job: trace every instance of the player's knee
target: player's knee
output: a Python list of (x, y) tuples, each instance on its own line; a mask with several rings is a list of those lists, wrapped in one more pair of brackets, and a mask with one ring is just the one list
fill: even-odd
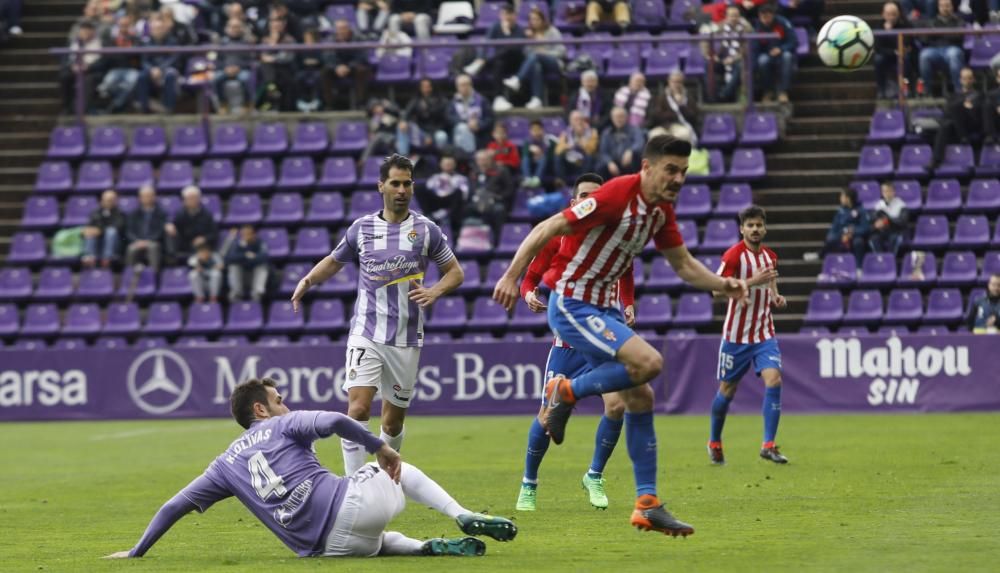
[(632, 413), (638, 413), (651, 411), (654, 404), (654, 394), (652, 388), (647, 384), (632, 388), (622, 394), (625, 410)]
[(605, 404), (604, 415), (608, 418), (614, 420), (619, 420), (623, 418), (626, 409), (624, 401), (618, 400), (609, 404)]
[(656, 377), (662, 371), (663, 365), (663, 357), (657, 352), (653, 351), (645, 354), (640, 358), (637, 369), (641, 382), (645, 383)]
[(770, 388), (779, 387), (782, 385), (782, 379), (780, 375), (774, 377), (769, 379), (765, 379), (765, 386)]
[(385, 419), (382, 423), (382, 429), (387, 435), (392, 436), (399, 436), (403, 429), (403, 422), (389, 419)]
[(349, 405), (347, 414), (352, 419), (360, 421), (366, 421), (370, 419), (370, 412), (371, 404), (363, 401), (352, 401)]

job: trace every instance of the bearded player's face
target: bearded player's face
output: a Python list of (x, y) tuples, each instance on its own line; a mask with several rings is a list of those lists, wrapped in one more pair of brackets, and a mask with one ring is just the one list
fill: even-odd
[(644, 177), (649, 183), (649, 197), (655, 203), (667, 202), (672, 203), (676, 202), (678, 194), (685, 181), (689, 158), (685, 157), (668, 155), (657, 159), (651, 162), (644, 159), (642, 163)]
[(741, 232), (745, 240), (750, 244), (755, 247), (760, 245), (766, 235), (766, 226), (764, 220), (757, 218), (748, 218), (741, 224)]

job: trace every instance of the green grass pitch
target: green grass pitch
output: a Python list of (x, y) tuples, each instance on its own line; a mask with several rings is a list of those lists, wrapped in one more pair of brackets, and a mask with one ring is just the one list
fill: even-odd
[[(633, 481), (623, 438), (607, 469), (611, 507), (605, 512), (590, 508), (578, 481), (589, 464), (597, 418), (580, 416), (571, 420), (566, 444), (551, 447), (541, 470), (538, 513), (514, 513), (529, 418), (523, 417), (468, 418), (414, 417), (408, 423), (403, 458), (425, 470), (468, 508), (514, 517), (521, 531), (515, 541), (505, 544), (489, 541), (485, 558), (394, 558), (362, 560), (298, 559), (234, 500), (226, 500), (205, 514), (185, 516), (143, 559), (109, 562), (98, 557), (133, 546), (157, 508), (198, 473), (238, 434), (239, 427), (227, 420), (0, 424), (5, 492), (0, 499), (0, 571), (316, 571), (650, 571), (859, 571), (997, 571), (1000, 566), (1000, 457), (996, 443), (1000, 414), (954, 415), (784, 416), (778, 440), (793, 463), (782, 467), (757, 459), (761, 419), (753, 415), (731, 416), (726, 429), (727, 467), (710, 467), (704, 448), (708, 423), (707, 417), (657, 417), (660, 491), (670, 510), (696, 527), (696, 535), (682, 540), (629, 528)], [(416, 538), (460, 534), (445, 517), (412, 503), (391, 527)], [(338, 440), (316, 443), (320, 459), (337, 472), (342, 466)]]

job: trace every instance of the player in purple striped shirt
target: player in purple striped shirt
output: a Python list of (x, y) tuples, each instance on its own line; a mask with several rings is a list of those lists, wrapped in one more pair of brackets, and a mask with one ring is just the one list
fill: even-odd
[[(412, 163), (405, 157), (394, 154), (381, 164), (378, 189), (383, 198), (383, 210), (359, 218), (351, 225), (332, 253), (314, 266), (298, 285), (291, 299), (296, 310), (308, 289), (327, 280), (349, 263), (359, 263), (359, 288), (350, 330), (346, 360), (347, 372), (348, 416), (367, 423), (375, 394), (380, 391), (382, 396), (381, 438), (398, 452), (403, 440), (404, 420), (415, 386), (423, 337), (423, 310), (439, 298), (460, 286), (464, 279), (463, 271), (447, 243), (447, 238), (433, 221), (409, 210), (413, 192)], [(361, 445), (346, 439), (341, 439), (346, 475), (351, 475), (366, 462), (367, 455)], [(425, 287), (422, 282), (426, 268), (432, 262), (440, 268), (441, 278), (435, 285)]]
[[(339, 413), (316, 411), (290, 412), (271, 379), (251, 379), (237, 386), (230, 397), (232, 415), (247, 430), (210, 464), (204, 472), (161, 507), (133, 549), (112, 554), (109, 558), (142, 557), (178, 520), (191, 511), (203, 512), (226, 497), (234, 496), (298, 556), (455, 555), (477, 556), (485, 553), (485, 543), (474, 538), (415, 540), (397, 532), (383, 531), (388, 523), (403, 510), (407, 497), (453, 518), (467, 535), (486, 535), (502, 542), (515, 538), (518, 529), (507, 519), (469, 512), (419, 469), (401, 461), (399, 454), (355, 421)], [(321, 465), (312, 447), (315, 441), (335, 434), (356, 442), (375, 455), (379, 465), (369, 464), (345, 479), (335, 475)]]

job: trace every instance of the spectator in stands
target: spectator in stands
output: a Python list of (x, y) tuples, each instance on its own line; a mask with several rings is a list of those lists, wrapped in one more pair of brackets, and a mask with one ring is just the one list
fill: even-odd
[(969, 329), (976, 333), (996, 332), (1000, 325), (1000, 274), (995, 273), (990, 276), (986, 294), (971, 303), (967, 316), (966, 322)]
[[(727, 103), (736, 101), (738, 97), (742, 78), (743, 58), (745, 43), (735, 39), (721, 39), (716, 41), (714, 53), (709, 51), (709, 41), (702, 42), (701, 48), (705, 57), (713, 62), (715, 70), (715, 93), (710, 96), (714, 101)], [(751, 32), (753, 28), (749, 21), (744, 19), (737, 5), (727, 5), (724, 20), (708, 27), (707, 32), (726, 35), (737, 35)]]
[(470, 196), (464, 208), (463, 222), (473, 217), (488, 225), (492, 230), (495, 240), (506, 219), (508, 213), (512, 206), (513, 198), (516, 189), (515, 184), (507, 168), (494, 161), (493, 153), (487, 150), (481, 150), (475, 153), (475, 167), (472, 172), (471, 181)]
[[(168, 113), (172, 113), (175, 107), (178, 90), (178, 68), (179, 56), (175, 53), (164, 52), (143, 54), (142, 59), (142, 68), (137, 86), (139, 102), (144, 114), (150, 112), (150, 92), (155, 88), (159, 90), (161, 107)], [(176, 40), (168, 34), (168, 30), (162, 16), (154, 13), (149, 19), (149, 30), (150, 36), (144, 46), (150, 48), (169, 48), (176, 47)]]
[(182, 46), (198, 44), (198, 37), (193, 27), (188, 24), (182, 22), (178, 22), (175, 18), (175, 14), (170, 6), (162, 6), (159, 13), (167, 30), (167, 34), (173, 38), (176, 44)]
[[(97, 92), (101, 99), (107, 101), (107, 110), (113, 113), (124, 110), (132, 100), (139, 76), (140, 59), (133, 55), (121, 55), (116, 54), (103, 56), (103, 67), (107, 70), (100, 84), (97, 88)], [(102, 41), (102, 45), (109, 47), (128, 48), (139, 45), (139, 40), (134, 31), (134, 23), (131, 16), (125, 14), (118, 18), (115, 26), (109, 29)]]
[[(501, 85), (502, 80), (518, 71), (525, 57), (524, 48), (520, 46), (507, 46), (495, 49), (476, 48), (473, 60), (463, 68), (464, 72), (472, 77), (476, 77), (488, 63), (489, 70), (488, 75), (495, 79), (496, 85)], [(527, 37), (525, 32), (517, 22), (516, 12), (512, 4), (504, 4), (500, 11), (498, 21), (492, 25), (485, 38), (492, 40), (500, 40), (523, 39)], [(508, 111), (512, 106), (508, 100), (502, 95), (498, 95), (494, 100), (494, 111)], [(492, 56), (488, 55), (492, 50)]]
[(543, 123), (536, 119), (530, 123), (529, 135), (523, 143), (520, 154), (521, 160), (522, 186), (529, 188), (541, 188), (544, 179), (552, 176), (553, 157), (556, 141), (554, 137), (546, 133)]
[(944, 157), (947, 145), (956, 143), (967, 144), (980, 144), (985, 134), (984, 108), (985, 96), (975, 86), (975, 76), (972, 68), (964, 67), (960, 73), (960, 83), (959, 90), (950, 97), (946, 106), (944, 118), (935, 137), (934, 152), (934, 166), (938, 165)]
[(127, 243), (125, 264), (130, 267), (134, 266), (139, 259), (144, 257), (149, 267), (155, 270), (159, 269), (161, 260), (162, 246), (165, 236), (168, 218), (166, 213), (158, 204), (154, 188), (148, 184), (140, 188), (138, 195), (139, 207), (127, 215), (125, 236)]
[(207, 300), (212, 303), (217, 303), (222, 283), (222, 274), (224, 267), (224, 262), (221, 256), (213, 250), (212, 245), (203, 242), (197, 247), (196, 252), (187, 258), (187, 264), (190, 269), (189, 278), (195, 302), (200, 304)]
[(381, 47), (376, 50), (376, 57), (381, 58), (384, 54), (389, 54), (406, 57), (412, 57), (414, 51), (408, 46), (413, 43), (411, 38), (408, 34), (398, 27), (400, 21), (396, 20), (391, 20), (388, 27), (384, 30), (379, 40), (380, 44), (386, 47)]
[[(879, 98), (894, 98), (897, 94), (889, 87), (897, 84), (898, 46), (897, 36), (875, 36), (875, 50), (873, 59)], [(893, 0), (883, 4), (881, 29), (889, 31), (912, 29), (912, 25), (902, 16), (899, 4)], [(911, 37), (904, 37), (904, 47), (906, 51), (904, 57), (904, 78), (911, 83), (915, 80), (916, 60), (917, 50), (913, 49)]]
[(808, 27), (815, 31), (819, 29), (819, 22), (825, 7), (825, 0), (787, 0), (787, 2), (778, 4), (780, 14), (791, 21), (801, 18), (808, 19)]
[(599, 78), (597, 72), (593, 70), (588, 70), (581, 73), (580, 78), (580, 88), (572, 93), (568, 101), (567, 110), (567, 118), (572, 111), (579, 111), (589, 120), (590, 124), (596, 127), (602, 126), (605, 120), (605, 111), (599, 86)]
[(614, 107), (611, 112), (611, 124), (601, 133), (598, 153), (595, 167), (600, 174), (607, 179), (621, 175), (638, 172), (646, 139), (639, 128), (629, 125), (627, 112), (622, 107)]
[(531, 97), (525, 106), (528, 110), (541, 108), (543, 104), (542, 100), (545, 74), (561, 74), (565, 63), (566, 47), (562, 40), (562, 35), (558, 28), (550, 24), (546, 17), (539, 8), (533, 7), (529, 13), (529, 26), (526, 33), (529, 38), (537, 40), (549, 40), (556, 43), (542, 46), (529, 46), (525, 48), (526, 57), (517, 74), (504, 80), (504, 85), (514, 92), (519, 92), (523, 83), (530, 82)]
[(452, 130), (452, 140), (455, 146), (471, 155), (485, 140), (487, 134), (491, 133), (494, 121), (494, 117), (490, 106), (482, 96), (474, 90), (471, 77), (462, 73), (455, 79), (456, 93), (448, 109), (449, 118), (448, 123)]
[(644, 127), (651, 98), (650, 92), (646, 86), (646, 78), (642, 72), (634, 72), (630, 77), (628, 84), (619, 88), (615, 94), (613, 101), (613, 106), (623, 108), (629, 113), (629, 124), (640, 128)]
[(624, 0), (588, 0), (586, 7), (586, 16), (585, 21), (588, 28), (594, 30), (599, 23), (611, 21), (615, 23), (623, 30), (627, 28), (631, 23), (631, 16), (629, 4)]
[(573, 111), (570, 115), (568, 127), (559, 138), (554, 151), (556, 158), (556, 177), (564, 182), (575, 180), (581, 174), (593, 170), (593, 165), (598, 147), (598, 133), (596, 128), (591, 127), (587, 118), (577, 111)]
[[(947, 67), (952, 87), (956, 91), (960, 90), (960, 78), (961, 70), (965, 63), (965, 56), (962, 48), (963, 42), (963, 36), (959, 34), (952, 36), (928, 36), (922, 39), (923, 46), (919, 54), (919, 68), (921, 80), (923, 87), (918, 86), (917, 94), (924, 95), (932, 94), (932, 89), (934, 73), (937, 68)], [(939, 29), (949, 29), (962, 28), (964, 24), (962, 19), (955, 14), (951, 0), (938, 0), (938, 12), (936, 16), (926, 21), (920, 23), (920, 27)]]
[(218, 241), (218, 230), (217, 225), (212, 215), (202, 204), (202, 196), (199, 188), (192, 185), (184, 188), (181, 193), (183, 202), (182, 209), (175, 215), (173, 223), (167, 223), (166, 230), (168, 244), (173, 255), (178, 261), (185, 261), (202, 244), (206, 243), (214, 247)]
[(501, 123), (496, 123), (492, 132), (493, 139), (487, 144), (487, 150), (493, 153), (493, 158), (496, 163), (507, 167), (510, 173), (514, 174), (519, 172), (521, 164), (521, 160), (518, 148), (508, 138), (508, 133), (505, 125)]
[(382, 31), (386, 28), (390, 14), (390, 9), (388, 0), (360, 0), (357, 5), (356, 10), (356, 29), (358, 33), (363, 39), (373, 41), (381, 37)]
[(905, 203), (896, 195), (893, 183), (886, 180), (881, 186), (881, 198), (874, 208), (871, 217), (871, 232), (869, 244), (873, 252), (887, 252), (897, 255), (908, 228), (909, 213)]
[(20, 23), (22, 8), (22, 0), (2, 0), (0, 3), (0, 22), (5, 28), (7, 33), (12, 36), (20, 36), (23, 32)]
[(984, 99), (983, 108), (983, 122), (985, 137), (992, 143), (1000, 143), (1000, 69), (993, 69), (997, 87), (989, 91)]
[[(251, 69), (253, 62), (253, 53), (247, 52), (221, 51), (218, 55), (217, 65), (218, 69), (214, 82), (216, 95), (220, 103), (222, 113), (241, 113), (250, 100), (249, 84)], [(223, 46), (232, 47), (247, 46), (245, 26), (242, 21), (236, 18), (230, 18), (226, 24), (224, 37), (221, 42)]]
[(455, 234), (458, 225), (461, 221), (462, 207), (470, 192), (469, 180), (466, 176), (456, 172), (457, 162), (453, 156), (443, 155), (439, 164), (440, 172), (431, 176), (424, 187), (417, 186), (415, 194), (422, 211), (443, 228)]
[(380, 154), (387, 155), (397, 151), (398, 125), (400, 114), (398, 107), (391, 100), (378, 98), (369, 102), (367, 110), (368, 124), (369, 144), (362, 154), (359, 163), (363, 164), (373, 154)]
[(263, 38), (267, 37), (269, 34), (270, 21), (276, 18), (284, 21), (285, 25), (284, 30), (290, 36), (298, 43), (302, 41), (304, 29), (301, 20), (297, 14), (291, 11), (286, 3), (280, 0), (273, 0), (266, 8), (266, 12), (258, 21), (258, 35)]
[[(295, 55), (292, 51), (279, 50), (260, 53), (260, 80), (264, 88), (259, 107), (263, 111), (278, 109), (285, 111), (291, 111), (295, 109), (296, 95), (294, 87), (295, 69)], [(286, 20), (278, 16), (271, 16), (268, 21), (268, 34), (261, 41), (261, 46), (277, 47), (296, 44), (295, 40), (286, 30)]]
[(774, 33), (778, 35), (778, 39), (752, 41), (753, 48), (756, 55), (756, 69), (759, 76), (759, 90), (763, 93), (763, 102), (772, 102), (776, 90), (779, 103), (789, 103), (788, 91), (796, 63), (796, 53), (798, 42), (793, 26), (785, 17), (776, 14), (774, 6), (770, 4), (764, 4), (758, 10), (758, 15), (754, 30), (761, 33)]
[(430, 38), (434, 12), (436, 12), (435, 2), (428, 0), (390, 0), (391, 13), (388, 23), (389, 28), (401, 29), (414, 32), (419, 39), (425, 40)]
[[(66, 56), (60, 70), (59, 75), (61, 89), (63, 113), (69, 114), (73, 112), (73, 107), (77, 93), (77, 73), (82, 71), (84, 83), (83, 94), (85, 109), (91, 110), (95, 88), (104, 73), (105, 63), (99, 54), (89, 53), (81, 56), (78, 64), (77, 57), (72, 55)], [(69, 43), (69, 48), (74, 50), (87, 49), (100, 49), (102, 45), (93, 22), (84, 19), (77, 27), (77, 33), (74, 39)]]
[(232, 242), (224, 257), (227, 267), (230, 300), (234, 302), (245, 298), (249, 287), (249, 296), (253, 301), (260, 302), (266, 290), (269, 267), (269, 258), (266, 246), (258, 237), (254, 226), (248, 224), (240, 227), (238, 231), (234, 229), (230, 230), (231, 235), (239, 234), (238, 239)]
[[(306, 113), (319, 110), (322, 105), (321, 88), (322, 83), (323, 61), (322, 50), (296, 52), (296, 59), (297, 63), (296, 70), (296, 109), (301, 112)], [(317, 28), (310, 27), (303, 30), (303, 45), (313, 45), (319, 42), (319, 32)]]
[(653, 100), (647, 115), (646, 127), (650, 130), (661, 126), (676, 137), (690, 141), (696, 146), (697, 142), (698, 109), (696, 100), (688, 92), (685, 85), (685, 77), (682, 71), (675, 71), (670, 74), (667, 84), (664, 89), (659, 91)]
[(418, 95), (411, 100), (403, 112), (400, 124), (400, 136), (399, 147), (402, 155), (408, 155), (410, 146), (415, 141), (426, 148), (433, 145), (439, 149), (448, 144), (448, 112), (449, 104), (448, 100), (435, 91), (432, 81), (425, 78), (420, 81)]
[(93, 267), (100, 258), (101, 267), (108, 268), (119, 255), (121, 239), (125, 231), (125, 216), (118, 206), (118, 199), (116, 191), (108, 189), (102, 193), (99, 207), (90, 213), (88, 222), (83, 231), (84, 243), (84, 255), (81, 260), (84, 267)]
[(841, 191), (839, 199), (840, 205), (834, 217), (825, 239), (823, 248), (820, 253), (810, 252), (805, 253), (803, 258), (808, 261), (815, 261), (833, 252), (852, 252), (856, 260), (856, 265), (860, 269), (865, 254), (868, 248), (867, 237), (869, 230), (869, 221), (868, 214), (859, 201), (857, 191), (848, 188)]
[[(354, 80), (354, 92), (358, 101), (367, 101), (368, 83), (371, 77), (371, 71), (368, 61), (367, 50), (356, 49), (327, 50), (325, 65), (326, 71), (324, 88), (328, 105), (334, 109), (340, 109), (335, 105), (334, 93), (343, 93), (349, 90), (334, 90), (334, 83), (344, 81), (349, 78)], [(358, 41), (354, 36), (348, 21), (342, 19), (336, 21), (334, 25), (334, 41), (338, 43), (353, 43)]]

